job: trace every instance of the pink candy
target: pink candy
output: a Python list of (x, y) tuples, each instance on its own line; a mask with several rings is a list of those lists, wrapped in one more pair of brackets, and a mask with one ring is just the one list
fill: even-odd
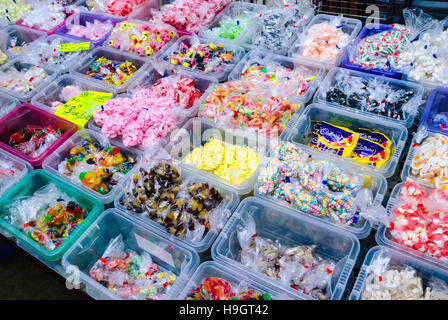
[(86, 22), (86, 26), (80, 25), (73, 25), (67, 33), (67, 34), (86, 39), (93, 40), (93, 41), (98, 40), (104, 37), (113, 27), (112, 23), (110, 21), (102, 22), (98, 20), (94, 20), (94, 23)]

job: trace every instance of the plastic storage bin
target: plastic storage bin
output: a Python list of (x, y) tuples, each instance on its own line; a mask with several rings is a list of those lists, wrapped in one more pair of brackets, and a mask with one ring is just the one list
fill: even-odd
[[(90, 42), (92, 46), (98, 47), (102, 45), (102, 44), (107, 38), (110, 34), (114, 25), (119, 22), (123, 20), (115, 17), (109, 16), (99, 15), (87, 13), (81, 13), (71, 17), (71, 18), (66, 21), (66, 23), (56, 30), (56, 34), (69, 38), (77, 40), (81, 40), (84, 42)], [(85, 26), (87, 22), (94, 23), (95, 20), (102, 22), (110, 21), (112, 23), (112, 27), (108, 33), (101, 38), (97, 40), (92, 40), (83, 38), (68, 34), (68, 33), (72, 26), (76, 25), (80, 25)]]
[(365, 281), (368, 276), (367, 269), (378, 256), (386, 256), (390, 258), (389, 265), (393, 268), (398, 268), (400, 269), (410, 267), (416, 270), (418, 276), (422, 278), (424, 286), (425, 287), (430, 280), (435, 278), (444, 282), (448, 282), (448, 273), (446, 270), (430, 264), (420, 259), (393, 249), (381, 246), (377, 246), (370, 249), (365, 258), (361, 269), (358, 276), (357, 280), (349, 297), (349, 300), (361, 300), (363, 291), (365, 286)]
[[(103, 48), (96, 48), (89, 54), (85, 57), (78, 67), (70, 68), (70, 73), (78, 75), (86, 79), (88, 79), (102, 86), (111, 90), (114, 90), (118, 93), (124, 93), (132, 82), (147, 70), (147, 64), (145, 59), (139, 58), (127, 53), (115, 49), (102, 47)], [(105, 57), (105, 58), (113, 61), (122, 62), (128, 61), (133, 63), (138, 69), (134, 74), (125, 81), (122, 85), (118, 86), (111, 84), (109, 84), (100, 79), (96, 79), (85, 74), (88, 72), (90, 64), (91, 64), (101, 57)]]
[[(14, 97), (22, 102), (27, 102), (31, 100), (31, 98), (45, 86), (52, 81), (58, 76), (58, 73), (47, 67), (43, 65), (42, 69), (46, 72), (47, 76), (45, 79), (42, 79), (38, 86), (32, 90), (25, 93), (21, 93), (4, 88), (0, 86), (0, 93), (2, 92)], [(4, 65), (0, 69), (0, 73), (6, 72), (9, 69), (14, 69), (20, 72), (22, 71), (26, 72), (29, 68), (33, 67), (33, 63), (21, 62), (19, 56)]]
[[(199, 241), (188, 240), (180, 237), (172, 236), (166, 231), (165, 227), (148, 217), (132, 211), (127, 210), (120, 202), (124, 197), (124, 190), (115, 198), (114, 207), (124, 212), (126, 216), (131, 216), (142, 225), (150, 225), (154, 228), (159, 230), (169, 236), (176, 239), (187, 247), (192, 248), (200, 254), (210, 248), (213, 242), (220, 232), (220, 229), (213, 228)], [(233, 212), (238, 205), (239, 201), (239, 195), (228, 187), (214, 181), (210, 182), (204, 178), (199, 176), (193, 172), (185, 169), (180, 170), (182, 181), (186, 179), (194, 179), (194, 181), (203, 182), (207, 183), (211, 186), (218, 190), (224, 199), (223, 201), (225, 205), (224, 209), (226, 214), (229, 219)], [(134, 168), (130, 174), (131, 176), (138, 171), (138, 168)], [(175, 163), (175, 165), (179, 170), (180, 166), (179, 163)]]
[[(370, 170), (367, 170), (358, 165), (356, 165), (346, 159), (330, 154), (320, 152), (315, 149), (302, 145), (295, 144), (297, 148), (301, 149), (307, 152), (312, 159), (320, 160), (332, 163), (341, 168), (343, 172), (349, 172), (353, 174), (360, 174), (369, 177), (365, 183), (365, 187), (371, 190), (373, 196), (372, 206), (381, 205), (383, 199), (387, 191), (387, 181), (383, 176)], [(276, 199), (260, 192), (257, 183), (254, 188), (254, 196), (263, 199), (275, 202), (276, 204), (288, 207), (300, 214), (304, 214), (320, 220), (321, 221), (329, 224), (354, 234), (357, 238), (362, 239), (366, 238), (370, 233), (372, 227), (376, 229), (376, 226), (372, 226), (370, 222), (360, 217), (357, 224), (353, 226), (347, 226), (323, 217), (314, 215), (300, 210), (295, 205), (282, 200)], [(265, 159), (266, 164), (272, 158), (269, 154)]]
[[(0, 199), (0, 227), (13, 236), (28, 249), (34, 252), (40, 257), (46, 260), (55, 261), (61, 259), (64, 254), (76, 241), (100, 214), (104, 209), (103, 205), (100, 201), (76, 188), (59, 178), (43, 170), (34, 170), (25, 177), (17, 184), (5, 193)], [(43, 247), (4, 219), (3, 217), (8, 211), (7, 207), (14, 201), (24, 196), (31, 196), (39, 189), (50, 183), (54, 183), (61, 191), (74, 198), (88, 213), (87, 217), (70, 235), (64, 242), (55, 249), (51, 251)]]
[(66, 141), (52, 154), (45, 160), (42, 166), (46, 170), (77, 186), (79, 188), (99, 199), (105, 204), (111, 203), (120, 192), (125, 181), (130, 177), (132, 170), (128, 172), (108, 194), (103, 195), (85, 186), (77, 179), (76, 182), (58, 171), (58, 165), (63, 161), (64, 161), (69, 154), (70, 150), (76, 146), (80, 146), (83, 141), (87, 140), (93, 143), (97, 143), (104, 147), (112, 145), (118, 147), (123, 155), (133, 157), (135, 161), (140, 162), (141, 154), (137, 151), (131, 150), (117, 143), (111, 144), (107, 138), (99, 133), (88, 129), (82, 129), (75, 133), (71, 138)]
[[(66, 9), (64, 12), (66, 17), (65, 18), (60, 24), (51, 29), (47, 30), (40, 29), (35, 27), (31, 27), (26, 25), (23, 23), (23, 19), (19, 19), (16, 23), (16, 25), (34, 30), (43, 32), (47, 34), (47, 35), (51, 35), (55, 34), (56, 30), (57, 30), (62, 26), (70, 19), (74, 16), (74, 12)], [(44, 5), (46, 4), (42, 4), (40, 5)]]
[(300, 116), (294, 127), (291, 127), (290, 134), (287, 138), (288, 141), (304, 145), (308, 145), (309, 140), (311, 133), (311, 121), (325, 121), (337, 126), (342, 126), (354, 130), (361, 128), (367, 129), (385, 134), (392, 142), (390, 157), (388, 161), (381, 167), (374, 167), (367, 164), (363, 164), (347, 157), (347, 160), (357, 165), (377, 172), (383, 175), (387, 178), (391, 177), (394, 173), (399, 161), (408, 135), (408, 131), (404, 126), (388, 121), (361, 114), (350, 112), (346, 110), (341, 110), (328, 105), (316, 104), (310, 104)]
[(281, 244), (290, 246), (305, 245), (318, 245), (315, 253), (338, 263), (332, 273), (330, 285), (331, 300), (340, 300), (346, 290), (346, 286), (355, 263), (360, 249), (359, 241), (354, 235), (307, 216), (298, 214), (293, 210), (278, 205), (273, 202), (255, 198), (247, 198), (241, 202), (233, 216), (226, 225), (212, 248), (212, 256), (214, 260), (221, 262), (234, 270), (244, 270), (270, 283), (304, 299), (312, 298), (287, 286), (282, 285), (280, 281), (268, 277), (261, 273), (252, 271), (237, 261), (241, 248), (237, 236), (237, 225), (246, 220), (249, 215), (255, 220), (257, 236), (270, 238), (274, 241), (279, 240)]
[(438, 128), (432, 126), (430, 121), (431, 117), (439, 113), (448, 113), (448, 87), (440, 87), (433, 90), (430, 94), (428, 98), (420, 121), (420, 125), (426, 126), (429, 131), (446, 135), (448, 134), (448, 131)]
[[(306, 103), (310, 101), (323, 78), (325, 74), (325, 68), (307, 59), (302, 59), (294, 61), (292, 58), (270, 53), (251, 51), (242, 59), (229, 75), (229, 81), (241, 79), (241, 74), (247, 70), (252, 64), (259, 63), (274, 63), (291, 70), (297, 69), (308, 74), (316, 76), (311, 83), (304, 94), (300, 96), (296, 96), (298, 101)], [(280, 87), (283, 84), (279, 83)]]
[(376, 75), (383, 76), (395, 79), (401, 79), (403, 73), (379, 69), (364, 69), (360, 64), (351, 63), (350, 56), (351, 50), (354, 54), (357, 52), (355, 48), (357, 48), (358, 44), (365, 38), (373, 35), (387, 31), (390, 31), (394, 28), (390, 25), (371, 23), (369, 23), (363, 27), (357, 38), (356, 38), (348, 49), (345, 55), (342, 60), (341, 67), (344, 68)]
[(223, 279), (229, 282), (233, 289), (243, 286), (242, 287), (256, 290), (262, 294), (269, 293), (273, 300), (296, 300), (300, 298), (279, 287), (275, 287), (271, 284), (256, 277), (252, 274), (248, 272), (238, 271), (227, 267), (223, 264), (215, 261), (208, 261), (201, 264), (197, 269), (183, 289), (179, 294), (176, 300), (185, 300), (191, 291), (198, 287), (206, 277), (215, 277)]
[(101, 284), (90, 278), (89, 272), (94, 263), (99, 260), (112, 239), (122, 234), (126, 248), (133, 250), (138, 253), (146, 252), (151, 255), (152, 260), (164, 269), (177, 274), (177, 279), (173, 286), (170, 288), (163, 298), (167, 300), (174, 299), (178, 294), (199, 264), (199, 257), (195, 251), (185, 247), (173, 240), (168, 239), (165, 235), (149, 226), (142, 226), (137, 222), (122, 215), (115, 209), (110, 209), (102, 213), (100, 217), (88, 228), (71, 249), (67, 251), (62, 260), (62, 265), (66, 268), (70, 266), (79, 267), (81, 282), (85, 283), (87, 292), (96, 299), (118, 299), (120, 298)]
[(12, 25), (2, 30), (5, 36), (0, 39), (0, 48), (3, 52), (9, 58), (13, 58), (20, 54), (20, 51), (11, 55), (7, 50), (12, 46), (17, 47), (17, 46), (21, 47), (25, 45), (29, 45), (29, 44), (37, 39), (45, 37), (46, 33), (28, 28), (16, 25)]
[[(76, 125), (66, 120), (61, 118), (30, 104), (23, 104), (12, 110), (12, 111), (6, 116), (0, 120), (0, 148), (24, 160), (36, 168), (41, 167), (44, 160), (68, 139), (77, 129)], [(11, 135), (26, 127), (28, 125), (36, 125), (44, 127), (50, 125), (56, 130), (57, 128), (61, 129), (61, 137), (54, 142), (41, 154), (38, 157), (32, 158), (28, 156), (8, 145)]]
[[(442, 259), (438, 259), (414, 249), (411, 248), (399, 243), (395, 242), (390, 232), (388, 226), (383, 226), (379, 228), (376, 234), (376, 241), (380, 246), (384, 246), (395, 249), (417, 258), (433, 265), (437, 265), (444, 269), (448, 269), (448, 264)], [(395, 186), (390, 195), (389, 201), (387, 205), (387, 212), (389, 216), (392, 214), (398, 203), (397, 202), (403, 183), (403, 181)], [(425, 188), (424, 186), (420, 185), (421, 187)], [(429, 192), (428, 188), (425, 189)]]
[(9, 112), (20, 104), (19, 100), (9, 95), (2, 93), (0, 93), (0, 119), (2, 118), (9, 113)]
[(268, 138), (262, 135), (246, 134), (236, 129), (227, 129), (221, 128), (215, 125), (210, 121), (198, 118), (195, 118), (190, 120), (175, 134), (166, 148), (173, 159), (182, 162), (181, 167), (189, 169), (197, 174), (198, 177), (211, 182), (216, 181), (222, 184), (229, 186), (241, 196), (251, 193), (256, 182), (259, 170), (258, 166), (250, 178), (244, 181), (239, 185), (221, 178), (212, 173), (201, 170), (190, 164), (183, 163), (182, 160), (194, 149), (208, 142), (212, 137), (228, 143), (243, 146), (248, 146), (257, 152), (261, 163), (265, 155), (269, 149)]
[[(311, 57), (306, 57), (320, 64), (324, 65), (327, 70), (336, 67), (340, 66), (342, 59), (347, 51), (350, 44), (353, 40), (358, 34), (362, 27), (362, 22), (357, 19), (342, 17), (342, 31), (350, 36), (350, 41), (333, 60), (327, 60), (319, 59)], [(295, 58), (293, 59), (299, 59), (302, 57), (303, 49), (303, 45), (301, 45), (306, 39), (309, 30), (311, 26), (325, 22), (329, 22), (336, 17), (335, 16), (323, 14), (318, 14), (312, 19), (305, 29), (303, 33), (299, 35), (297, 40), (292, 46), (288, 54), (290, 56)]]
[(425, 90), (424, 97), (425, 99), (428, 98), (430, 93), (434, 90), (440, 87), (448, 88), (448, 84), (445, 84), (438, 82), (426, 80), (418, 80), (418, 81), (411, 77), (406, 74), (402, 74), (402, 80), (417, 83), (423, 86)]
[(104, 86), (99, 85), (95, 82), (88, 79), (85, 79), (76, 75), (67, 74), (57, 78), (50, 84), (44, 88), (36, 95), (32, 98), (31, 103), (36, 106), (49, 112), (53, 113), (59, 108), (52, 108), (51, 103), (55, 101), (59, 101), (63, 100), (60, 97), (62, 89), (67, 86), (75, 86), (79, 87), (84, 91), (92, 91), (112, 93), (112, 97), (116, 96), (115, 90), (111, 90), (108, 88), (104, 88)]
[[(204, 75), (212, 76), (217, 79), (218, 82), (222, 82), (226, 80), (229, 74), (238, 63), (245, 55), (246, 53), (244, 49), (240, 47), (234, 46), (222, 41), (217, 41), (223, 44), (225, 49), (235, 50), (235, 54), (233, 56), (234, 62), (229, 64), (223, 65), (222, 71), (218, 72), (207, 72), (199, 71), (179, 65), (173, 65), (177, 68), (199, 74)], [(159, 61), (167, 65), (172, 65), (169, 58), (177, 49), (181, 43), (185, 43), (189, 47), (193, 44), (197, 42), (205, 43), (209, 43), (214, 41), (217, 39), (212, 39), (200, 38), (195, 35), (190, 36), (182, 36), (170, 47), (160, 56)]]
[[(2, 174), (0, 171), (0, 197), (10, 188), (17, 183), (30, 172), (32, 168), (30, 164), (19, 158), (9, 153), (4, 150), (0, 149), (0, 163), (2, 164), (11, 165), (10, 170), (14, 170), (14, 175), (12, 179), (7, 179), (2, 182)], [(3, 168), (0, 166), (0, 170)]]
[[(400, 120), (365, 111), (363, 111), (353, 108), (340, 105), (336, 103), (329, 102), (326, 100), (328, 88), (337, 84), (336, 76), (343, 75), (347, 77), (358, 77), (369, 81), (373, 81), (375, 80), (381, 83), (387, 84), (389, 87), (406, 90), (413, 90), (415, 93), (414, 97), (407, 102), (404, 106), (411, 104), (421, 105), (424, 92), (423, 87), (415, 83), (383, 77), (362, 72), (339, 68), (334, 68), (328, 72), (327, 76), (322, 82), (314, 98), (314, 102), (317, 103), (324, 104), (335, 107), (342, 110), (346, 110), (352, 113), (360, 114), (379, 119), (390, 121), (404, 126), (410, 128), (413, 124), (417, 113), (412, 115), (407, 112), (403, 112), (404, 118)], [(415, 110), (419, 110), (417, 106)]]

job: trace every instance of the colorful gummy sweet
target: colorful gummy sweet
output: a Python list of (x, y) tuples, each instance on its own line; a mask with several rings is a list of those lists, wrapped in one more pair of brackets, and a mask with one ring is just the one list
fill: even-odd
[(120, 86), (124, 84), (140, 67), (135, 66), (133, 62), (127, 61), (123, 62), (115, 61), (110, 60), (104, 57), (100, 57), (90, 65), (88, 69), (85, 74), (95, 79), (101, 80), (108, 84), (111, 84), (116, 86)]
[(43, 127), (34, 125), (28, 125), (23, 129), (15, 133), (10, 137), (9, 141), (9, 145), (16, 149), (22, 153), (30, 157), (35, 158), (42, 154), (51, 144), (61, 137), (61, 131), (59, 128), (55, 130), (52, 126)]
[(136, 162), (131, 156), (126, 156), (121, 153), (119, 148), (115, 146), (108, 146), (104, 147), (96, 143), (91, 143), (85, 140), (82, 144), (71, 149), (67, 158), (58, 165), (58, 171), (62, 174), (66, 175), (71, 179), (82, 184), (88, 188), (93, 190), (103, 195), (108, 194), (119, 182), (134, 166)]

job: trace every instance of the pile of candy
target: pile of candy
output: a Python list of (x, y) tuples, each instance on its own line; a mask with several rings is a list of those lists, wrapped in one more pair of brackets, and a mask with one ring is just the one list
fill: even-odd
[(67, 158), (58, 165), (58, 172), (67, 176), (73, 181), (77, 183), (81, 183), (88, 188), (93, 190), (103, 195), (108, 194), (124, 177), (134, 166), (137, 162), (130, 156), (126, 156), (121, 153), (119, 148), (115, 146), (102, 146), (98, 143), (94, 143), (84, 140), (83, 144), (75, 146), (71, 149)]
[(413, 90), (406, 90), (396, 86), (379, 81), (376, 79), (366, 79), (355, 76), (348, 76), (344, 73), (340, 73), (335, 76), (334, 84), (329, 87), (326, 91), (326, 101), (348, 107), (384, 116), (398, 120), (404, 120), (408, 114), (416, 114), (420, 101), (410, 102), (415, 95)]
[(19, 170), (14, 162), (5, 157), (1, 155), (0, 156), (0, 195), (1, 195), (5, 192), (7, 187), (16, 179), (19, 173), (20, 168)]
[(172, 3), (164, 5), (161, 11), (156, 12), (153, 18), (155, 20), (160, 20), (173, 26), (178, 30), (181, 30), (194, 33), (207, 26), (212, 22), (216, 15), (230, 3), (230, 0), (174, 0)]
[(63, 6), (53, 1), (48, 1), (44, 4), (40, 4), (39, 6), (35, 6), (32, 11), (25, 13), (22, 17), (22, 24), (30, 27), (38, 29), (47, 31), (55, 28), (63, 23), (67, 15), (65, 10)]
[(253, 22), (250, 17), (251, 16), (245, 15), (240, 15), (242, 16), (232, 17), (226, 16), (220, 21), (219, 25), (215, 26), (205, 33), (207, 35), (211, 37), (216, 37), (233, 40), (237, 40), (240, 39), (253, 28)]
[(411, 176), (423, 180), (433, 186), (444, 191), (448, 191), (448, 162), (446, 158), (448, 154), (448, 137), (440, 134), (436, 134), (428, 137), (422, 142), (413, 145), (414, 156), (411, 163), (410, 172)]
[(210, 119), (225, 126), (237, 127), (274, 137), (278, 137), (284, 130), (293, 115), (299, 107), (299, 104), (294, 104), (284, 97), (280, 96), (274, 96), (270, 88), (255, 81), (245, 81), (239, 80), (224, 83), (211, 88), (210, 92), (206, 99), (201, 103), (199, 114), (206, 118)]
[(118, 98), (112, 99), (106, 102), (99, 111), (94, 114), (95, 123), (101, 127), (103, 132), (107, 137), (112, 138), (122, 136), (122, 141), (125, 146), (152, 146), (159, 143), (175, 128), (177, 123), (184, 120), (188, 117), (189, 109), (194, 105), (201, 96), (201, 92), (194, 87), (195, 81), (186, 77), (173, 75), (159, 80), (150, 88), (143, 88), (134, 92), (132, 98)]
[(167, 232), (173, 235), (185, 238), (192, 241), (199, 241), (213, 228), (223, 221), (221, 206), (224, 199), (216, 189), (208, 184), (189, 180), (183, 182), (176, 167), (165, 161), (157, 161), (149, 166), (140, 167), (139, 171), (133, 175), (131, 182), (125, 188), (125, 193), (120, 202), (125, 208), (131, 211), (143, 214), (149, 218), (164, 226)]
[(29, 12), (34, 9), (29, 2), (25, 0), (13, 0), (15, 1), (7, 0), (0, 0), (0, 8), (3, 8), (3, 10), (0, 10), (0, 22), (5, 22), (8, 24), (13, 24), (22, 17), (25, 13)]
[(446, 230), (448, 230), (448, 200), (443, 190), (439, 189), (433, 189), (427, 192), (420, 185), (408, 179), (401, 188), (399, 197), (391, 216), (389, 230), (394, 241), (408, 247), (436, 258), (444, 258), (448, 256), (448, 235)]
[(21, 95), (25, 95), (37, 88), (48, 76), (47, 72), (42, 68), (37, 65), (20, 65), (19, 66), (17, 62), (5, 69), (0, 72), (0, 86), (6, 89), (14, 92)]
[(441, 112), (443, 113), (432, 114), (430, 117), (429, 121), (429, 125), (434, 128), (445, 130), (448, 130), (448, 114), (445, 112)]
[(203, 279), (201, 283), (194, 289), (189, 293), (185, 300), (272, 300), (271, 294), (267, 293), (263, 294), (253, 289), (246, 288), (245, 286), (241, 287), (241, 285), (232, 287), (231, 283), (222, 278), (212, 277), (208, 277)]
[(350, 52), (351, 63), (360, 65), (366, 69), (376, 68), (374, 69), (390, 70), (396, 65), (402, 52), (410, 42), (410, 29), (403, 25), (393, 24), (391, 30), (377, 33), (362, 39), (356, 47), (354, 47), (354, 52)]
[(167, 26), (162, 24), (156, 24), (152, 26), (148, 24), (137, 24), (130, 21), (123, 21), (123, 22), (116, 24), (112, 32), (108, 38), (107, 44), (112, 47), (123, 51), (135, 53), (140, 56), (152, 56), (158, 53), (163, 48), (176, 36), (176, 32)]
[(446, 284), (439, 279), (435, 278), (427, 280), (420, 277), (415, 269), (409, 266), (403, 267), (394, 267), (390, 266), (390, 258), (379, 256), (367, 267), (367, 274), (362, 293), (362, 300), (448, 300), (448, 289)]
[(42, 154), (51, 144), (61, 137), (61, 131), (59, 128), (55, 130), (52, 126), (43, 127), (35, 125), (27, 125), (25, 128), (15, 133), (10, 137), (9, 141), (9, 145), (16, 149), (22, 153), (32, 158), (35, 158)]
[(98, 282), (122, 299), (135, 300), (160, 300), (170, 289), (177, 279), (176, 274), (162, 269), (163, 268), (153, 262), (150, 254), (144, 251), (140, 254), (130, 249), (127, 249), (122, 234), (112, 239), (99, 260), (95, 262), (89, 272), (91, 278)]
[(95, 19), (93, 23), (87, 21), (85, 26), (80, 24), (76, 24), (72, 25), (67, 34), (81, 38), (90, 40), (95, 41), (99, 40), (106, 36), (111, 30), (113, 28), (113, 24), (108, 20), (104, 22)]
[(184, 158), (183, 162), (194, 166), (200, 169), (213, 174), (229, 182), (239, 185), (251, 177), (260, 164), (260, 159), (257, 153), (251, 148), (247, 146), (234, 145), (214, 138), (211, 138), (208, 142), (201, 146), (194, 149)]
[(240, 263), (254, 271), (259, 272), (282, 283), (316, 299), (322, 300), (327, 299), (330, 293), (330, 283), (333, 271), (336, 265), (334, 261), (328, 260), (315, 253), (317, 246), (299, 246), (291, 247), (283, 245), (278, 240), (274, 241), (270, 239), (257, 236), (254, 219), (250, 215), (247, 221), (239, 226), (237, 235), (241, 249), (238, 259)]
[(47, 104), (52, 108), (56, 110), (58, 109), (74, 97), (77, 96), (83, 92), (82, 88), (76, 85), (68, 85), (63, 87), (60, 91), (58, 96), (56, 99), (50, 96), (46, 96), (42, 98), (46, 99), (43, 102)]
[(184, 42), (180, 43), (177, 49), (164, 59), (175, 65), (182, 65), (183, 67), (208, 73), (219, 73), (228, 70), (229, 67), (235, 64), (235, 56), (238, 53), (233, 49), (226, 49), (223, 44), (206, 43), (202, 43), (198, 41), (188, 45)]
[(13, 202), (9, 206), (9, 211), (3, 217), (7, 221), (37, 242), (46, 249), (53, 250), (57, 248), (84, 220), (88, 214), (76, 201), (63, 192), (54, 184), (51, 183), (38, 190), (31, 196), (22, 197)]
[[(358, 206), (360, 200), (356, 197), (369, 178), (361, 174), (352, 173), (347, 169), (341, 168), (334, 164), (327, 161), (313, 159), (312, 155), (298, 148), (291, 143), (281, 141), (272, 146), (272, 150), (270, 158), (260, 166), (260, 171), (256, 188), (260, 194), (276, 200), (286, 201), (302, 211), (315, 215), (325, 217), (343, 225), (357, 225), (359, 216)], [(364, 189), (363, 194), (372, 194), (369, 189)]]
[(124, 84), (139, 68), (133, 62), (129, 61), (113, 61), (108, 59), (104, 57), (100, 57), (90, 64), (88, 69), (85, 74), (96, 79), (103, 81), (108, 84), (111, 84), (116, 86), (120, 86)]
[(311, 126), (312, 130), (310, 135), (309, 146), (322, 151), (327, 151), (342, 157), (349, 157), (359, 162), (367, 164), (378, 168), (383, 166), (389, 160), (391, 153), (392, 142), (385, 134), (378, 132), (374, 132), (367, 129), (360, 128), (355, 131), (345, 127), (338, 126), (322, 121), (312, 121)]
[(105, 13), (114, 15), (119, 16), (126, 16), (138, 7), (146, 2), (146, 0), (87, 0), (86, 3), (90, 11), (98, 13)]

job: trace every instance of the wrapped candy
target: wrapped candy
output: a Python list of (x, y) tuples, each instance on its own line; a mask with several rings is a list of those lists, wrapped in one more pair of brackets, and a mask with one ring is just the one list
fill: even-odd
[(37, 88), (41, 83), (44, 80), (49, 76), (46, 71), (38, 65), (28, 64), (22, 65), (20, 66), (16, 64), (12, 64), (7, 67), (0, 72), (0, 86), (6, 89), (14, 92), (21, 95), (25, 95), (30, 92)]
[(154, 56), (168, 44), (177, 35), (175, 29), (170, 26), (163, 24), (140, 24), (129, 21), (124, 21), (115, 25), (114, 29), (108, 38), (107, 44), (112, 47), (123, 51), (135, 53), (140, 56)]
[(430, 116), (429, 123), (431, 127), (444, 130), (448, 130), (448, 114), (445, 112), (440, 112), (442, 113), (433, 114)]
[(55, 129), (50, 126), (44, 128), (39, 126), (33, 125), (28, 125), (23, 129), (15, 133), (10, 137), (9, 141), (9, 145), (18, 150), (22, 153), (32, 158), (35, 158), (42, 154), (51, 144), (61, 137), (61, 129)]
[(237, 235), (241, 250), (237, 261), (253, 271), (261, 273), (268, 277), (275, 279), (283, 285), (292, 287), (294, 289), (312, 297), (321, 300), (328, 299), (330, 294), (330, 283), (333, 271), (336, 265), (334, 261), (326, 259), (315, 253), (317, 246), (300, 246), (290, 247), (282, 244), (277, 240), (273, 241), (272, 239), (260, 237), (256, 232), (256, 225), (253, 217), (249, 215), (247, 220), (237, 226)]
[(22, 17), (22, 24), (30, 27), (42, 30), (48, 31), (62, 24), (67, 16), (64, 6), (59, 4), (54, 1), (44, 1), (44, 3), (40, 3), (34, 6), (32, 11), (25, 13)]
[(146, 0), (87, 0), (86, 3), (90, 11), (97, 13), (105, 13), (123, 17), (128, 15), (134, 10), (146, 2)]
[(51, 183), (34, 192), (34, 195), (20, 198), (11, 203), (8, 208), (8, 212), (2, 217), (15, 227), (28, 235), (46, 249), (51, 251), (57, 248), (87, 217), (88, 213), (77, 201), (61, 191), (55, 184)]
[(101, 57), (91, 63), (88, 69), (85, 74), (96, 79), (104, 81), (106, 83), (111, 84), (116, 86), (120, 86), (128, 80), (139, 68), (133, 62), (129, 61), (113, 61), (108, 59), (104, 57)]
[(221, 278), (213, 277), (208, 277), (203, 279), (201, 283), (194, 289), (189, 293), (185, 300), (272, 300), (271, 294), (267, 293), (263, 294), (253, 289), (247, 289), (245, 285), (234, 286), (229, 282)]
[(177, 280), (177, 275), (165, 269), (153, 261), (150, 254), (145, 251), (138, 253), (132, 250), (126, 248), (126, 244), (123, 240), (123, 235), (119, 234), (116, 238), (112, 239), (99, 260), (95, 262), (89, 272), (91, 278), (98, 282), (122, 299), (133, 300), (160, 300), (171, 288)]
[(223, 207), (225, 202), (218, 190), (206, 183), (199, 182), (192, 179), (182, 179), (178, 170), (173, 164), (164, 160), (153, 160), (147, 164), (143, 164), (125, 187), (125, 193), (120, 202), (126, 209), (143, 215), (165, 227), (166, 231), (171, 234), (192, 241), (201, 241), (212, 228), (221, 229), (227, 218)]
[(362, 300), (448, 300), (448, 289), (447, 284), (436, 278), (426, 280), (420, 277), (415, 269), (409, 266), (390, 266), (390, 257), (380, 255), (375, 258), (367, 268), (368, 275), (365, 280), (362, 292)]
[(112, 29), (113, 25), (110, 20), (104, 22), (95, 19), (93, 23), (87, 21), (85, 26), (78, 24), (72, 25), (67, 34), (86, 39), (96, 41), (101, 39), (107, 35)]
[(13, 24), (18, 20), (26, 13), (30, 12), (33, 8), (35, 3), (31, 1), (23, 0), (13, 0), (15, 1), (7, 0), (0, 0), (0, 8), (4, 9), (0, 11), (0, 26), (5, 25)]
[(85, 139), (82, 144), (74, 147), (70, 150), (67, 158), (58, 164), (58, 172), (66, 176), (76, 183), (80, 183), (88, 188), (93, 190), (103, 195), (109, 193), (131, 169), (135, 166), (136, 162), (134, 158), (122, 154), (119, 148), (115, 146), (103, 146), (98, 143), (92, 143)]
[(251, 147), (231, 144), (214, 138), (212, 138), (203, 145), (192, 150), (183, 160), (183, 162), (194, 166), (204, 171), (212, 173), (217, 176), (232, 183), (240, 184), (251, 177), (257, 168), (260, 162), (260, 159), (257, 153)]

